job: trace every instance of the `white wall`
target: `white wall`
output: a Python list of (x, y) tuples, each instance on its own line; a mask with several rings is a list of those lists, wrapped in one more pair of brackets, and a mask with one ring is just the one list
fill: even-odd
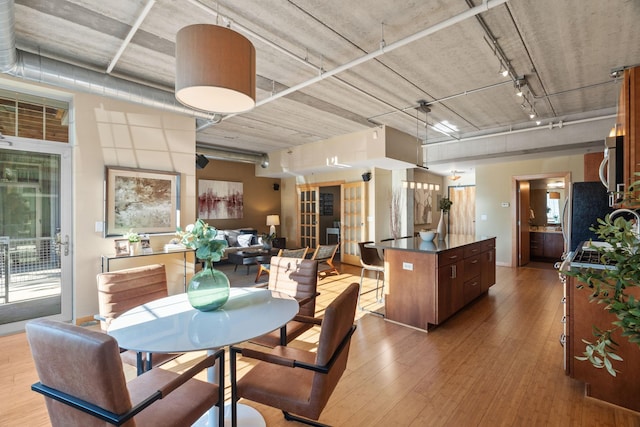
[[(515, 266), (514, 260), (512, 260), (513, 225), (515, 220), (515, 208), (512, 202), (516, 199), (513, 193), (513, 177), (547, 173), (560, 173), (571, 172), (573, 182), (583, 181), (584, 171), (584, 155), (574, 155), (550, 158), (477, 166), (476, 171), (476, 235), (481, 236), (496, 236), (496, 261), (498, 265)], [(501, 203), (508, 203), (509, 207), (502, 207)]]
[[(113, 238), (103, 238), (101, 233), (95, 232), (95, 223), (103, 221), (103, 182), (106, 165), (177, 172), (181, 173), (181, 222), (182, 227), (195, 219), (195, 119), (166, 113), (137, 105), (85, 94), (74, 94), (74, 102), (76, 122), (74, 156), (74, 235), (73, 244), (74, 266), (74, 319), (90, 316), (98, 312), (98, 300), (95, 275), (101, 271), (101, 254), (114, 253)], [(111, 270), (159, 262), (167, 265), (170, 293), (182, 292), (182, 254), (167, 255), (114, 261)], [(152, 236), (151, 243), (154, 250), (161, 250), (164, 243), (175, 236)]]

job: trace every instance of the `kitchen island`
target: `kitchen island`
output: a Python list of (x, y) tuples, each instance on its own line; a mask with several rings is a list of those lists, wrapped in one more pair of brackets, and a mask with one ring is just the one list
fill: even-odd
[(370, 245), (384, 250), (386, 282), (385, 311), (385, 319), (421, 329), (427, 330), (441, 323), (478, 297), (486, 293), (495, 282), (495, 237), (479, 237), (467, 235), (449, 235), (442, 241), (427, 242), (418, 237), (382, 242)]

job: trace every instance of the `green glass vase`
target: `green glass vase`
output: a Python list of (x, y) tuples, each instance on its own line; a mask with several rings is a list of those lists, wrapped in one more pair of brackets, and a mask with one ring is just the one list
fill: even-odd
[(201, 311), (213, 311), (218, 309), (226, 303), (229, 297), (230, 289), (230, 283), (228, 277), (222, 272), (213, 268), (210, 262), (205, 262), (205, 267), (193, 276), (189, 282), (187, 289), (188, 300), (193, 307)]

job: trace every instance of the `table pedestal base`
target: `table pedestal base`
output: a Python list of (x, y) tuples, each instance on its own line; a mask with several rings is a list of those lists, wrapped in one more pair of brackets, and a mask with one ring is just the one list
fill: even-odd
[[(266, 427), (266, 423), (259, 411), (252, 407), (244, 404), (237, 404), (238, 425), (244, 427)], [(213, 427), (217, 426), (217, 407), (214, 407), (200, 418), (193, 426), (202, 427)], [(225, 427), (231, 427), (231, 405), (225, 405)]]

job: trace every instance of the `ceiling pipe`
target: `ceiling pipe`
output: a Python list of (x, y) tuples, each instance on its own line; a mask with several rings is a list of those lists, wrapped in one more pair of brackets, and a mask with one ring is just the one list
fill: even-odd
[(16, 63), (15, 30), (14, 0), (0, 0), (0, 72), (6, 73), (12, 70)]
[(153, 108), (198, 118), (207, 121), (211, 121), (216, 119), (214, 114), (192, 110), (185, 107), (176, 100), (172, 92), (155, 88), (115, 77), (106, 74), (16, 49), (15, 44), (15, 13), (13, 0), (0, 0), (0, 72), (22, 79), (75, 91), (83, 92), (147, 106)]
[(203, 144), (196, 143), (196, 153), (201, 154), (210, 159), (225, 160), (246, 163), (259, 164), (263, 169), (269, 166), (269, 156), (265, 153), (254, 153), (234, 151), (211, 147)]
[(577, 125), (597, 121), (614, 119), (618, 116), (615, 114), (609, 114), (600, 116), (582, 119), (578, 119), (570, 121), (559, 120), (558, 123), (549, 122), (549, 125), (533, 126), (521, 129), (511, 130), (463, 138), (462, 139), (451, 141), (452, 140), (432, 142), (427, 144), (428, 146), (441, 145), (452, 143), (464, 142), (500, 136), (510, 135), (534, 131), (547, 130), (552, 130), (553, 128), (557, 128), (561, 129), (565, 126)]
[(141, 13), (136, 20), (114, 57), (110, 62), (106, 72), (110, 74), (133, 37), (148, 14), (153, 6), (157, 0), (149, 0)]
[(399, 40), (390, 44), (382, 46), (379, 49), (331, 70), (322, 73), (314, 78), (307, 81), (291, 87), (268, 98), (256, 103), (256, 107), (260, 106), (302, 89), (334, 75), (350, 69), (356, 66), (418, 40), (463, 21), (502, 4), (509, 0), (485, 0), (482, 5), (474, 7), (405, 38)]

